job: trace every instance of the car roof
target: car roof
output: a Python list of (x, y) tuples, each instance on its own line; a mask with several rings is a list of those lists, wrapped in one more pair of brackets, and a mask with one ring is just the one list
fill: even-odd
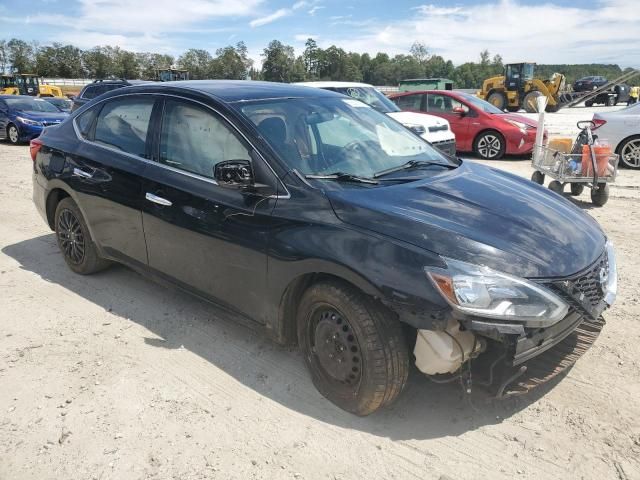
[(374, 86), (369, 84), (357, 82), (331, 81), (314, 81), (310, 82), (300, 82), (292, 84), (295, 85), (307, 86), (317, 88), (327, 88), (356, 87), (375, 88)]
[(461, 95), (465, 96), (465, 92), (461, 92), (452, 90), (421, 90), (419, 91), (395, 92), (389, 95), (393, 97), (406, 95), (413, 94), (442, 94), (454, 96)]
[[(337, 93), (319, 89), (314, 89), (299, 85), (271, 82), (243, 80), (188, 80), (190, 81), (154, 82), (148, 86), (158, 90), (165, 89), (180, 89), (191, 90), (211, 95), (227, 103), (255, 100), (287, 98), (297, 98), (328, 97), (338, 95)], [(145, 86), (133, 87), (142, 90)]]
[(25, 98), (36, 99), (42, 99), (41, 97), (37, 97), (29, 95), (0, 95), (0, 99), (22, 98), (27, 99)]

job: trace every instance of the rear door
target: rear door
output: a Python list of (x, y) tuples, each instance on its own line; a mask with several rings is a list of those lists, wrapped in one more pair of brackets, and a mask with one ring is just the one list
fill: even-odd
[(82, 139), (73, 155), (67, 155), (65, 169), (70, 176), (68, 182), (77, 193), (79, 205), (88, 224), (94, 239), (107, 255), (130, 262), (146, 265), (147, 261), (146, 247), (142, 227), (141, 206), (143, 175), (150, 148), (149, 125), (156, 98), (150, 95), (126, 95), (103, 102), (85, 112), (74, 120), (77, 133)]
[(145, 174), (147, 180), (144, 187), (143, 218), (150, 267), (202, 295), (264, 323), (264, 300), (266, 284), (266, 251), (269, 234), (274, 227), (271, 214), (276, 202), (275, 197), (261, 196), (221, 186), (214, 179), (214, 169), (217, 163), (230, 160), (249, 160), (253, 163), (257, 182), (271, 184), (277, 181), (274, 173), (252, 153), (252, 148), (228, 121), (212, 109), (202, 104), (177, 97), (166, 97), (162, 114), (157, 124), (156, 148), (154, 152), (154, 161)]

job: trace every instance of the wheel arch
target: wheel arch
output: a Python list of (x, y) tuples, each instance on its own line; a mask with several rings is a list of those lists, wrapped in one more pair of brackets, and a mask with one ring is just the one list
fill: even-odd
[(499, 135), (503, 142), (505, 147), (505, 152), (506, 150), (506, 139), (505, 135), (498, 130), (497, 129), (488, 127), (483, 129), (476, 134), (473, 140), (472, 144), (472, 148), (474, 153), (477, 153), (477, 142), (480, 137), (484, 134), (489, 133), (494, 133), (498, 135)]
[(622, 147), (627, 141), (637, 138), (640, 139), (640, 134), (633, 134), (626, 137), (619, 141), (618, 145), (616, 146), (615, 153), (619, 155), (621, 153)]
[(57, 187), (51, 190), (47, 196), (45, 206), (45, 210), (46, 214), (47, 222), (51, 230), (55, 230), (55, 214), (57, 206), (61, 200), (67, 197), (72, 197), (65, 189)]
[(355, 274), (348, 274), (326, 271), (330, 269), (323, 271), (315, 271), (300, 274), (291, 280), (280, 297), (275, 335), (277, 340), (282, 344), (293, 345), (297, 344), (297, 328), (296, 324), (298, 307), (300, 299), (310, 287), (324, 281), (332, 281), (344, 284), (359, 291), (390, 311), (381, 300), (381, 294), (379, 290), (364, 279)]

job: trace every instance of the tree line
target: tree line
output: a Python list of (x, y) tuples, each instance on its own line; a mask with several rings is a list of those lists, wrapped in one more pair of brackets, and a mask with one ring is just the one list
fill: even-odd
[[(157, 69), (173, 66), (189, 70), (191, 79), (246, 79), (291, 82), (319, 80), (359, 81), (376, 85), (397, 85), (401, 79), (440, 77), (448, 78), (454, 81), (456, 88), (479, 88), (484, 79), (503, 72), (503, 61), (500, 55), (491, 55), (488, 50), (481, 51), (478, 60), (455, 66), (452, 61), (430, 52), (427, 46), (419, 42), (414, 43), (407, 54), (390, 55), (380, 52), (374, 55), (349, 52), (334, 45), (324, 49), (319, 47), (314, 39), (308, 39), (301, 55), (296, 55), (294, 48), (277, 40), (271, 41), (262, 52), (262, 67), (256, 69), (244, 42), (217, 49), (213, 55), (205, 49), (189, 49), (178, 57), (152, 52), (133, 52), (110, 46), (97, 46), (86, 50), (58, 43), (43, 46), (16, 38), (8, 40), (0, 40), (0, 72), (11, 71), (36, 74), (47, 77), (80, 78), (106, 78), (111, 76), (130, 79), (155, 79)], [(554, 71), (566, 74), (568, 82), (587, 75), (601, 75), (612, 79), (623, 73), (618, 65), (591, 64), (587, 65), (537, 65), (536, 76), (547, 79)]]

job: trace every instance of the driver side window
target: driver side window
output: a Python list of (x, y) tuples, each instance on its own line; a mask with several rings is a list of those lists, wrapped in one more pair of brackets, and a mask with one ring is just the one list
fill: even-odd
[(231, 160), (252, 160), (248, 149), (219, 117), (209, 110), (187, 102), (172, 100), (166, 100), (161, 130), (160, 143), (160, 163), (208, 178), (213, 178), (214, 167), (219, 162)]
[(454, 113), (454, 108), (463, 108), (463, 104), (448, 96), (440, 94), (429, 94), (427, 100), (427, 112), (432, 113)]

